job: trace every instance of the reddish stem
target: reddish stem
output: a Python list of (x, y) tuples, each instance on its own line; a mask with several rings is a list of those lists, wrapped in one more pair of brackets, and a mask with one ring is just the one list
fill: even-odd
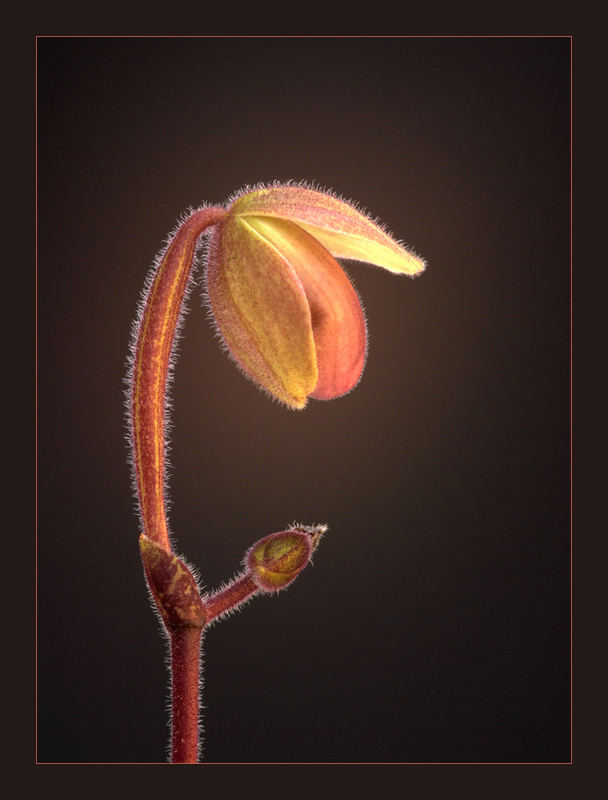
[(133, 458), (138, 496), (145, 535), (163, 547), (167, 552), (171, 552), (165, 506), (165, 413), (168, 374), (175, 340), (175, 336), (193, 264), (197, 243), (205, 229), (219, 221), (226, 213), (225, 208), (207, 207), (195, 212), (181, 224), (160, 261), (145, 300), (138, 331), (132, 369), (131, 413)]
[(204, 599), (204, 603), (207, 623), (213, 620), (228, 611), (236, 610), (241, 604), (260, 591), (260, 588), (255, 582), (248, 572), (236, 579), (227, 586), (221, 589)]
[[(207, 207), (194, 212), (180, 225), (159, 262), (145, 298), (137, 332), (131, 375), (131, 440), (136, 483), (144, 536), (168, 554), (172, 554), (165, 506), (165, 413), (167, 397), (167, 382), (179, 320), (181, 316), (199, 238), (208, 227), (216, 223), (226, 215), (226, 210), (218, 207)], [(173, 763), (196, 763), (198, 757), (200, 648), (202, 627), (203, 626), (167, 624), (171, 642), (172, 678), (172, 758)], [(194, 587), (174, 612), (187, 614), (201, 601), (198, 589), (192, 581)], [(155, 599), (161, 613), (168, 613), (155, 593)]]
[(172, 763), (184, 764), (197, 763), (199, 754), (199, 686), (200, 652), (202, 628), (187, 626), (170, 629), (172, 676), (172, 732), (171, 737)]
[(165, 502), (165, 414), (168, 377), (176, 334), (191, 273), (198, 241), (205, 229), (221, 220), (227, 213), (224, 208), (208, 207), (196, 211), (181, 224), (159, 262), (145, 297), (135, 344), (131, 376), (131, 439), (138, 497), (144, 530), (140, 538), (140, 547), (149, 587), (170, 637), (172, 682), (172, 716), (171, 739), (172, 763), (197, 763), (199, 752), (199, 686), (201, 637), (206, 623), (239, 606), (256, 593), (281, 588), (289, 583), (307, 562), (312, 551), (309, 543), (303, 561), (297, 569), (288, 557), (285, 571), (286, 552), (266, 554), (267, 539), (276, 544), (277, 537), (307, 534), (318, 537), (322, 531), (305, 528), (273, 535), (262, 540), (262, 553), (256, 557), (255, 567), (270, 572), (271, 587), (262, 589), (249, 572), (241, 575), (230, 584), (203, 601), (195, 580), (186, 564), (173, 554), (170, 544)]

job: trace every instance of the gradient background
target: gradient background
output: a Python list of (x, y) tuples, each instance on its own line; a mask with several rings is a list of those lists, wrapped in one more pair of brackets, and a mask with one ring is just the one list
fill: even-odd
[(180, 552), (198, 567), (208, 589), (233, 575), (251, 542), (292, 522), (328, 522), (331, 528), (307, 573), (278, 598), (260, 598), (207, 633), (205, 655), (205, 756), (210, 762), (569, 761), (570, 755), (570, 44), (569, 38), (175, 39), (42, 38), (38, 51), (38, 761), (163, 762), (167, 737), (165, 646), (145, 592), (125, 443), (123, 395), (130, 327), (148, 268), (182, 211), (205, 202), (220, 203), (245, 184), (289, 179), (314, 181), (360, 203), (429, 261), (427, 272), (414, 282), (359, 263), (346, 265), (366, 308), (371, 345), (363, 381), (349, 396), (296, 413), (280, 408), (243, 377), (218, 346), (197, 292), (191, 296), (172, 393), (171, 523)]

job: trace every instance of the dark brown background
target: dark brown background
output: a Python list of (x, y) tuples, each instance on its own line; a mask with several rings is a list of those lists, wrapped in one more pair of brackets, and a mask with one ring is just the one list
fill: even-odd
[(269, 39), (265, 38), (43, 38), (38, 41), (38, 760), (43, 761), (164, 761), (167, 736), (165, 646), (145, 595), (124, 439), (123, 395), (130, 326), (148, 267), (182, 211), (205, 202), (221, 203), (246, 183), (289, 179), (314, 181), (359, 202), (428, 260), (428, 272), (413, 282), (362, 264), (346, 265), (366, 307), (370, 337), (369, 359), (361, 384), (346, 398), (289, 413), (247, 382), (219, 348), (196, 292), (191, 298), (172, 391), (171, 522), (181, 552), (198, 567), (208, 589), (234, 574), (249, 543), (296, 520), (331, 525), (313, 566), (279, 598), (260, 598), (207, 634), (205, 656), (205, 754), (208, 761), (567, 761), (570, 757), (570, 257), (570, 39), (560, 38)]

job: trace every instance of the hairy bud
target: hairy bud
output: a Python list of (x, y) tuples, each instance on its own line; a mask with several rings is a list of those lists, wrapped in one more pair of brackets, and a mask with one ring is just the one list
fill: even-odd
[(265, 592), (273, 592), (286, 588), (299, 575), (309, 562), (312, 554), (318, 543), (320, 538), (327, 528), (323, 526), (309, 527), (300, 526), (272, 534), (259, 541), (250, 548), (245, 557), (245, 565), (256, 585)]
[(384, 229), (348, 202), (336, 196), (300, 185), (276, 185), (241, 192), (214, 226), (209, 245), (206, 278), (209, 307), (223, 343), (245, 374), (274, 397), (293, 409), (304, 409), (309, 399), (330, 400), (351, 392), (363, 373), (367, 350), (367, 333), (363, 310), (356, 292), (337, 259), (364, 261), (396, 274), (414, 276), (425, 270), (425, 262), (386, 233)]

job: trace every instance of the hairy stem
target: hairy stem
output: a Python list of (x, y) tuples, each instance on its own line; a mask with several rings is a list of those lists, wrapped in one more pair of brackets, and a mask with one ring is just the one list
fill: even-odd
[(247, 573), (236, 578), (233, 582), (204, 599), (205, 610), (207, 616), (205, 621), (210, 622), (219, 616), (228, 611), (234, 610), (251, 597), (261, 590), (249, 573)]
[(130, 433), (136, 484), (143, 530), (140, 536), (140, 551), (149, 589), (170, 639), (171, 661), (171, 757), (172, 763), (197, 763), (199, 755), (199, 692), (202, 634), (207, 623), (236, 608), (256, 593), (277, 591), (290, 584), (305, 566), (326, 526), (292, 528), (267, 536), (251, 547), (246, 556), (247, 570), (226, 586), (203, 599), (195, 579), (187, 565), (172, 551), (165, 505), (165, 422), (168, 378), (178, 329), (199, 239), (206, 229), (222, 220), (227, 212), (224, 208), (208, 207), (192, 213), (178, 228), (157, 264), (144, 298), (134, 345), (131, 375)]
[(199, 682), (202, 627), (181, 626), (170, 630), (172, 691), (171, 763), (184, 764), (198, 763), (199, 754)]
[(132, 366), (131, 409), (131, 425), (133, 457), (138, 498), (145, 535), (171, 553), (165, 503), (165, 413), (167, 397), (167, 382), (176, 333), (191, 272), (198, 240), (205, 229), (219, 221), (226, 213), (225, 208), (209, 207), (195, 212), (184, 221), (173, 238), (159, 264), (147, 294), (140, 321)]
[[(158, 546), (168, 557), (173, 555), (170, 543), (165, 501), (165, 420), (168, 376), (178, 328), (199, 238), (208, 227), (218, 222), (226, 213), (224, 208), (208, 207), (194, 212), (179, 227), (158, 264), (145, 298), (136, 338), (131, 375), (131, 441), (136, 484), (144, 535), (142, 539)], [(194, 763), (198, 760), (200, 649), (202, 624), (168, 624), (171, 644), (172, 678), (172, 718), (171, 741), (173, 763)], [(188, 616), (201, 605), (200, 594), (194, 581), (186, 580), (186, 593), (173, 602), (172, 614)], [(170, 578), (187, 572), (170, 561), (165, 563), (148, 550), (147, 575), (151, 566), (160, 565), (160, 582), (168, 566)], [(167, 625), (167, 611), (165, 592), (157, 594), (151, 586), (155, 601)]]

